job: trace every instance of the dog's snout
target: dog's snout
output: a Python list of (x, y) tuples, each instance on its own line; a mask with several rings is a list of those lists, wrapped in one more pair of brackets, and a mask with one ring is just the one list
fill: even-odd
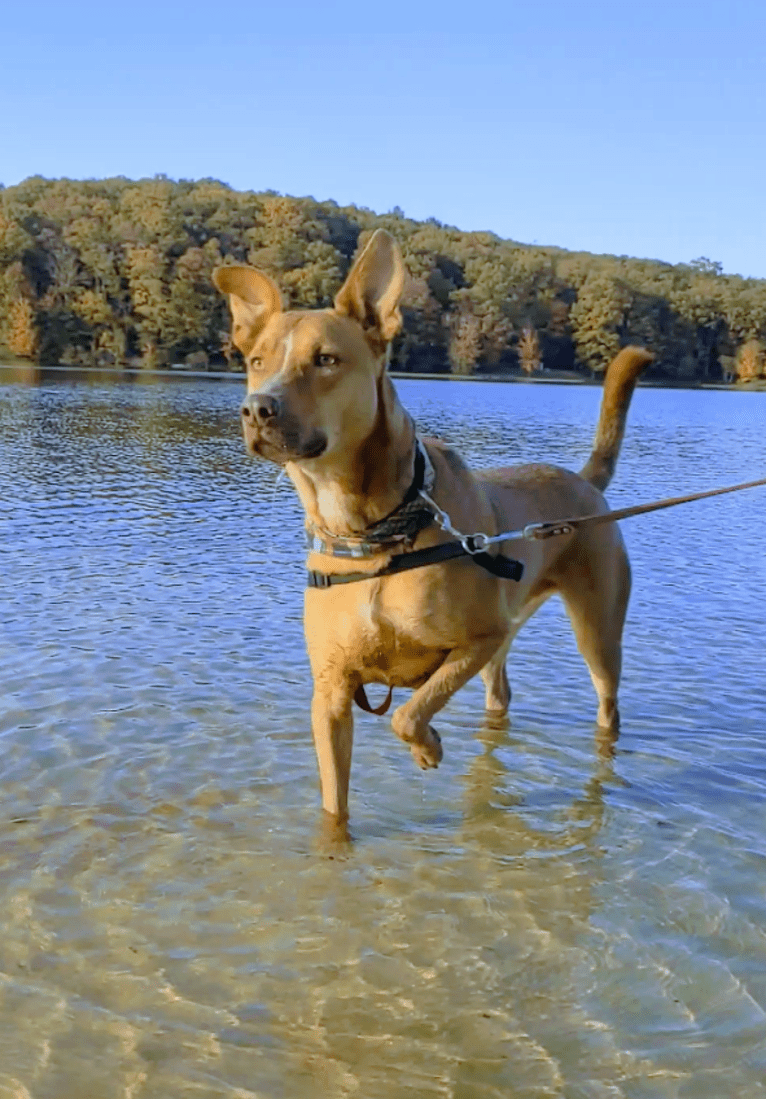
[(256, 393), (248, 395), (242, 406), (242, 416), (246, 419), (254, 418), (260, 424), (266, 423), (277, 418), (280, 411), (279, 401), (273, 395)]

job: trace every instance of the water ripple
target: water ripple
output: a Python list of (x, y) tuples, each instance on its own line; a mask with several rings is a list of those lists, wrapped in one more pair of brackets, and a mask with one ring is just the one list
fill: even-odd
[[(439, 717), (447, 755), (438, 773), (422, 777), (382, 720), (360, 717), (352, 785), (355, 845), (330, 857), (317, 838), (317, 782), (309, 729), (310, 678), (301, 635), (302, 519), (291, 486), (242, 454), (236, 427), (238, 382), (71, 380), (63, 372), (26, 387), (0, 372), (0, 660), (6, 688), (0, 715), (0, 874), (4, 908), (0, 950), (0, 1094), (17, 1097), (314, 1096), (615, 1099), (748, 1098), (766, 1094), (765, 718), (762, 652), (766, 626), (763, 496), (751, 493), (625, 523), (636, 580), (627, 629), (622, 735), (615, 748), (594, 737), (592, 690), (558, 603), (547, 605), (518, 638), (510, 665), (515, 697), (510, 723), (484, 723), (480, 684), (470, 683)], [(752, 478), (763, 465), (764, 395), (640, 390), (611, 498), (615, 505)], [(591, 388), (412, 382), (399, 385), (423, 430), (447, 436), (476, 465), (547, 458), (577, 468), (586, 456), (600, 394)]]

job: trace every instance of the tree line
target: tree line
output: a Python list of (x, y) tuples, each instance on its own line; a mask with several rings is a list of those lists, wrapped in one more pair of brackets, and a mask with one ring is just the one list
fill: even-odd
[(365, 208), (265, 192), (239, 192), (216, 180), (174, 181), (160, 175), (151, 179), (55, 180), (34, 177), (0, 191), (0, 343), (9, 353), (45, 364), (240, 367), (229, 340), (226, 307), (209, 280), (213, 267), (224, 262), (249, 263), (268, 271), (280, 284), (286, 304), (296, 307), (329, 306), (357, 251), (375, 228), (384, 227), (398, 239), (410, 276), (403, 304), (404, 326), (393, 347), (392, 368), (406, 372), (501, 373), (505, 371), (572, 370), (597, 374), (625, 343), (642, 343), (655, 351), (654, 376), (677, 381), (751, 379), (766, 376), (766, 281), (724, 274), (719, 264), (704, 258), (684, 264), (567, 251), (506, 241), (488, 232), (464, 232), (431, 219), (415, 222), (397, 208), (381, 216)]

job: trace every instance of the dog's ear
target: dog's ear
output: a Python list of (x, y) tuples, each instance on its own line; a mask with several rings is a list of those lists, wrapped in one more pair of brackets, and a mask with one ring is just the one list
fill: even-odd
[(337, 312), (357, 320), (365, 330), (377, 333), (385, 343), (391, 340), (401, 326), (402, 320), (399, 308), (399, 303), (405, 283), (406, 272), (399, 248), (394, 238), (386, 230), (379, 229), (373, 235), (352, 268), (345, 282), (336, 296), (334, 303)]
[(255, 268), (239, 265), (228, 265), (215, 268), (212, 274), (212, 280), (217, 288), (228, 297), (233, 323), (232, 342), (247, 356), (259, 334), (271, 316), (281, 311), (282, 305), (279, 289), (269, 277)]

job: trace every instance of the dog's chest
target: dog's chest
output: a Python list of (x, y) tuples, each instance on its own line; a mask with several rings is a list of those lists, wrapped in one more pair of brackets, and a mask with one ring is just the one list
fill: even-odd
[(425, 607), (414, 591), (409, 594), (390, 590), (392, 585), (377, 582), (308, 593), (305, 618), (306, 638), (315, 675), (325, 670), (335, 676), (361, 676), (365, 682), (378, 682), (396, 686), (414, 686), (423, 681), (439, 667), (450, 647), (439, 638), (425, 620)]
[(443, 599), (435, 599), (425, 584), (408, 582), (402, 577), (376, 585), (369, 599), (357, 601), (353, 609), (352, 646), (354, 670), (362, 672), (366, 681), (378, 681), (389, 685), (414, 687), (425, 681), (440, 666), (448, 652), (461, 642), (465, 634), (466, 624), (460, 611)]
[(446, 567), (413, 571), (368, 583), (351, 584), (308, 593), (306, 604), (306, 636), (314, 671), (344, 676), (362, 675), (364, 681), (414, 687), (425, 681), (443, 662), (448, 652), (471, 644), (474, 639), (504, 631), (495, 591), (496, 582), (470, 562), (455, 562)]
[(367, 618), (362, 611), (359, 620), (359, 642), (356, 657), (356, 668), (367, 682), (380, 682), (390, 686), (414, 687), (425, 681), (440, 666), (449, 648), (435, 647), (432, 639), (425, 638), (419, 628), (408, 619), (402, 619), (397, 616), (392, 620), (383, 615), (371, 613)]

